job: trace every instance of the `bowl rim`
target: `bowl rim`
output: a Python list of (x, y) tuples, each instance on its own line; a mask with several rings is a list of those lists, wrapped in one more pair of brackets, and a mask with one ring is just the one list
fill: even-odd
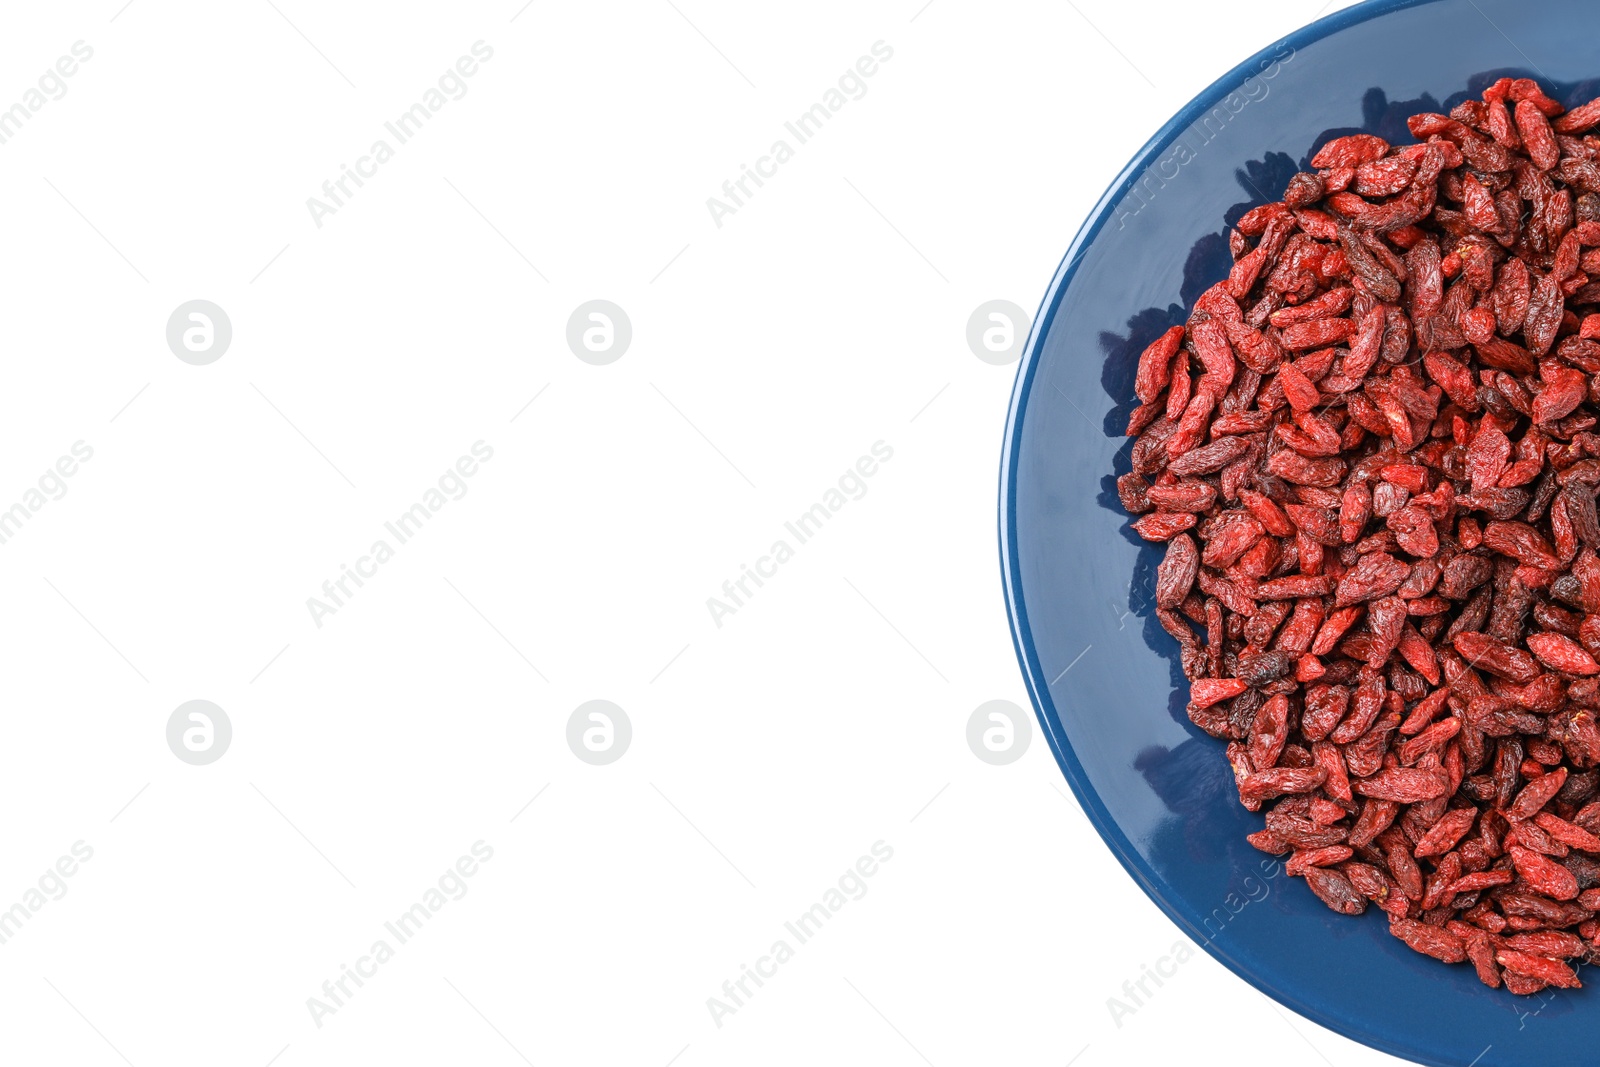
[(1170, 920), (1199, 947), (1255, 989), (1317, 1024), (1388, 1054), (1433, 1067), (1451, 1067), (1429, 1050), (1405, 1044), (1373, 1031), (1365, 1022), (1310, 1003), (1289, 990), (1268, 986), (1206, 934), (1161, 893), (1162, 880), (1125, 835), (1101, 801), (1066, 738), (1035, 649), (1021, 586), (1016, 519), (1017, 462), (1020, 454), (1022, 426), (1043, 346), (1080, 259), (1114, 215), (1112, 210), (1151, 163), (1187, 129), (1286, 44), (1297, 50), (1352, 26), (1404, 9), (1425, 6), (1441, 0), (1366, 0), (1319, 19), (1274, 41), (1224, 73), (1187, 103), (1152, 136), (1110, 183), (1069, 245), (1039, 305), (1021, 357), (1005, 425), (1000, 465), (998, 527), (1002, 585), (1013, 644), (1036, 716), (1063, 775), (1097, 832), (1129, 875)]

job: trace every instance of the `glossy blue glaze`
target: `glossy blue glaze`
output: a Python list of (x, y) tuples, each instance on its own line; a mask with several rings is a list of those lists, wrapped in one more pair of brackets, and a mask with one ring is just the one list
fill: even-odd
[[(1187, 723), (1176, 646), (1152, 618), (1153, 574), (1161, 552), (1133, 536), (1114, 490), (1114, 476), (1129, 470), (1126, 424), (1137, 355), (1163, 328), (1184, 322), (1195, 296), (1227, 274), (1226, 227), (1249, 207), (1280, 196), (1287, 180), (1328, 138), (1362, 130), (1410, 143), (1404, 120), (1417, 111), (1445, 111), (1501, 75), (1535, 77), (1568, 107), (1600, 95), (1600, 7), (1587, 0), (1374, 0), (1331, 16), (1268, 48), (1215, 83), (1156, 134), (1106, 193), (1069, 249), (1039, 311), (1018, 376), (1003, 450), (1000, 524), (1003, 576), (1017, 650), (1039, 717), (1065, 776), (1109, 846), (1138, 883), (1198, 944), (1259, 989), (1320, 1024), (1385, 1051), (1438, 1067), (1590, 1063), (1600, 1060), (1600, 995), (1594, 988), (1521, 999), (1480, 985), (1470, 967), (1437, 964), (1390, 937), (1376, 908), (1359, 918), (1338, 917), (1243, 839), (1262, 824), (1238, 805), (1221, 745)], [(1215, 1041), (1238, 1041), (1219, 1028)]]

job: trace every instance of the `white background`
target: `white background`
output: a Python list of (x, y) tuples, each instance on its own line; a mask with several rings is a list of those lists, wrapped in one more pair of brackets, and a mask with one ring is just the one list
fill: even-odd
[[(11, 906), (80, 839), (94, 854), (0, 951), (0, 1061), (23, 1064), (631, 1063), (1105, 1064), (1234, 1059), (1241, 1044), (1289, 1062), (1395, 1063), (1287, 1013), (1200, 954), (1120, 1026), (1106, 1003), (1181, 938), (1099, 844), (1039, 737), (1008, 767), (982, 763), (966, 745), (967, 717), (988, 699), (1026, 704), (999, 593), (995, 522), (997, 455), (1014, 369), (980, 362), (963, 336), (973, 308), (998, 298), (1034, 309), (1069, 239), (1115, 172), (1167, 117), (1224, 70), (1318, 15), (1312, 0), (1169, 6), (898, 0), (771, 5), (702, 0), (313, 4), (300, 0), (99, 0), (8, 8), (0, 38), (0, 107), (10, 106), (79, 39), (94, 55), (0, 151), (4, 200), (0, 508), (10, 507), (79, 439), (95, 454), (0, 550), (6, 666), (0, 909)], [(426, 528), (319, 629), (305, 606), (479, 439), (495, 454)], [(705, 605), (880, 440), (894, 451), (855, 499), (719, 629)], [(319, 229), (305, 205), (480, 39), (494, 58)], [(453, 900), (319, 1028), (306, 1005), (480, 839), (495, 851)], [(894, 57), (720, 229), (705, 204), (881, 40)], [(721, 1027), (706, 1006), (880, 840), (894, 858)], [(163, 335), (173, 308), (200, 297), (227, 310), (233, 345), (209, 367), (180, 363)], [(172, 709), (197, 697), (225, 708), (235, 736), (216, 764), (180, 763), (164, 739)], [(581, 363), (564, 342), (568, 315), (595, 297), (627, 310), (633, 345), (610, 366)], [(573, 708), (601, 697), (627, 710), (633, 744), (608, 767), (581, 763), (564, 740)]]

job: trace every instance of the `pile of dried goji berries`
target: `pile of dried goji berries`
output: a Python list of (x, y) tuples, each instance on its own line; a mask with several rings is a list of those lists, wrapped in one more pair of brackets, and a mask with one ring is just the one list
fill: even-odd
[(1331, 909), (1355, 915), (1374, 902), (1408, 946), (1447, 962), (1471, 961), (1483, 982), (1519, 993), (1579, 984), (1573, 965), (1600, 956), (1600, 525), (1600, 136), (1600, 99), (1568, 112), (1529, 79), (1503, 79), (1450, 112), (1410, 118), (1413, 146), (1358, 133), (1326, 143), (1277, 202), (1249, 210), (1231, 233), (1231, 275), (1199, 297), (1186, 326), (1170, 328), (1139, 357), (1130, 472), (1117, 485), (1140, 536), (1169, 546), (1156, 574), (1157, 619), (1180, 645), (1192, 722), (1227, 744), (1242, 804), (1266, 817), (1251, 843), (1286, 862)]

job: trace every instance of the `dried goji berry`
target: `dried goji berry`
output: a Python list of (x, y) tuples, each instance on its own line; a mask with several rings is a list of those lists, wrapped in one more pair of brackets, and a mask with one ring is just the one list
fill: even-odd
[(1565, 961), (1600, 953), (1600, 343), (1600, 148), (1576, 137), (1600, 125), (1600, 99), (1567, 112), (1532, 79), (1504, 77), (1450, 112), (1408, 118), (1416, 144), (1397, 147), (1369, 132), (1330, 139), (1289, 182), (1283, 200), (1247, 210), (1228, 237), (1232, 269), (1196, 299), (1188, 322), (1161, 330), (1138, 355), (1127, 433), (1136, 439), (1115, 491), (1141, 538), (1168, 545), (1155, 574), (1155, 618), (1177, 643), (1194, 725), (1225, 741), (1241, 802), (1266, 822), (1250, 843), (1279, 856), (1332, 909), (1355, 915), (1371, 900), (1391, 916), (1391, 932), (1417, 950), (1448, 962), (1470, 961), (1482, 981), (1522, 995), (1578, 981)]
[(1443, 928), (1408, 919), (1398, 919), (1391, 921), (1390, 932), (1416, 951), (1429, 955), (1446, 963), (1463, 962), (1466, 958), (1465, 946), (1460, 939)]

